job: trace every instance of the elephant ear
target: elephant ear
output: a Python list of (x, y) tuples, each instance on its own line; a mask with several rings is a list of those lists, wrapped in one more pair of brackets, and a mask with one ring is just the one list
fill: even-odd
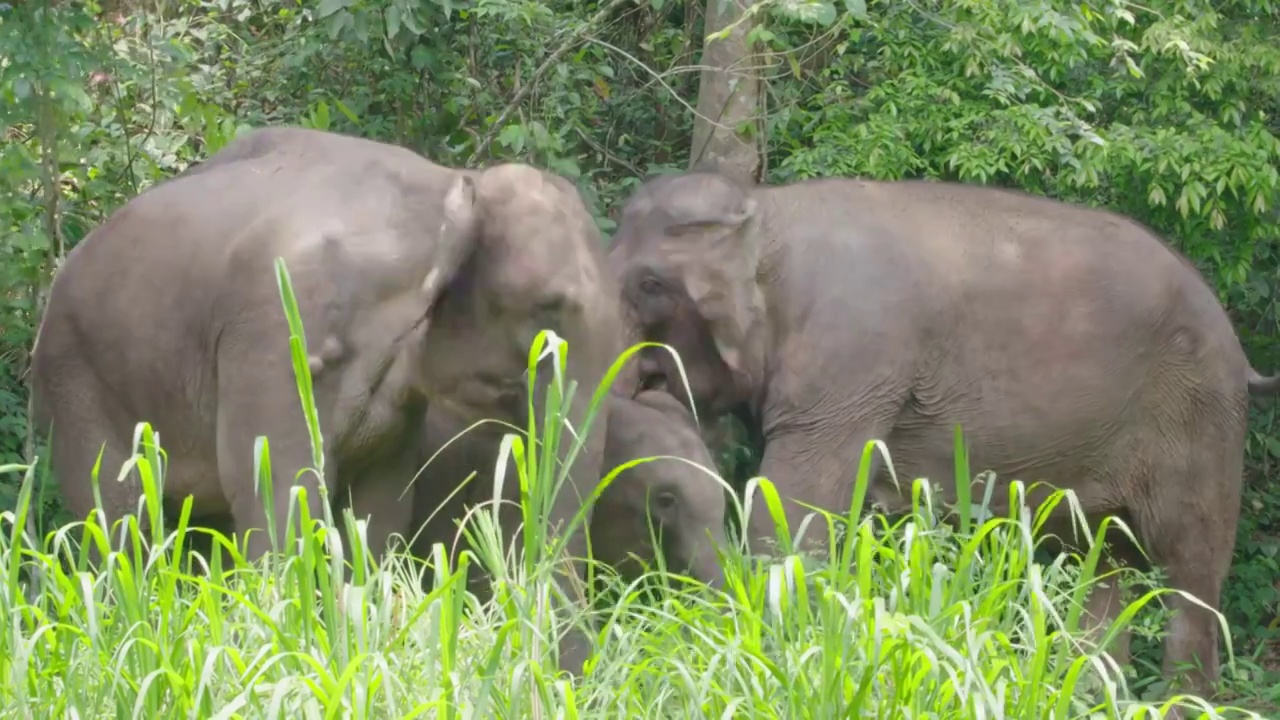
[(757, 202), (748, 193), (722, 177), (716, 177), (734, 191), (726, 194), (724, 188), (717, 188), (695, 212), (683, 213), (668, 224), (665, 234), (674, 241), (666, 244), (668, 253), (677, 259), (681, 267), (686, 291), (706, 320), (721, 357), (730, 369), (739, 373), (745, 372), (743, 357), (751, 352), (748, 346), (753, 330), (764, 318), (763, 298), (756, 279), (761, 250)]
[(433, 306), (470, 255), (475, 251), (480, 233), (480, 221), (475, 180), (467, 172), (456, 172), (443, 199), (441, 207), (442, 215), (437, 237), (437, 251), (434, 256), (433, 266), (428, 270), (422, 284), (422, 291), (429, 306)]
[(700, 174), (720, 174), (721, 170), (721, 166), (717, 159), (713, 157), (704, 157), (698, 159), (689, 169), (689, 173)]

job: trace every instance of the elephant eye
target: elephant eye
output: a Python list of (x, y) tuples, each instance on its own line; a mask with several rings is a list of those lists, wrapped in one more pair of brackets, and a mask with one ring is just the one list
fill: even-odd
[(651, 391), (667, 391), (666, 376), (660, 373), (643, 373), (641, 376), (640, 386), (639, 390), (642, 392)]
[(644, 292), (650, 294), (656, 294), (662, 291), (662, 283), (656, 277), (648, 276), (641, 280), (640, 285), (640, 289)]
[(562, 297), (553, 297), (542, 301), (535, 306), (535, 311), (538, 316), (545, 318), (557, 318), (565, 311), (566, 305), (566, 299)]
[(671, 491), (663, 491), (656, 496), (654, 500), (654, 506), (661, 511), (668, 511), (675, 507), (677, 500), (675, 493)]

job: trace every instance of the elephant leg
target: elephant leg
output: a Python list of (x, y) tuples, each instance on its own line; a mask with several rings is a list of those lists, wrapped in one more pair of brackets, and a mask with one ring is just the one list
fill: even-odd
[[(102, 393), (95, 383), (80, 380), (86, 375), (68, 372), (68, 379), (45, 401), (58, 406), (57, 421), (50, 429), (51, 469), (59, 487), (66, 506), (74, 521), (83, 522), (97, 506), (92, 486), (93, 469), (97, 463), (99, 490), (108, 525), (101, 528), (113, 548), (119, 528), (118, 522), (124, 515), (136, 513), (142, 490), (138, 473), (133, 469), (122, 479), (118, 479), (125, 463), (129, 458), (133, 427), (112, 423), (101, 402)], [(86, 548), (90, 562), (96, 566), (101, 559), (97, 544), (89, 540)], [(147, 535), (150, 520), (146, 513), (137, 518), (143, 537)]]
[(355, 518), (366, 520), (366, 541), (368, 550), (380, 564), (389, 550), (389, 543), (397, 534), (406, 545), (410, 538), (414, 507), (415, 475), (418, 469), (417, 454), (410, 448), (376, 469), (354, 479), (344, 492), (349, 493), (351, 509)]
[[(294, 484), (306, 488), (308, 510), (312, 518), (322, 518), (324, 508), (317, 475), (314, 470), (309, 436), (289, 358), (259, 353), (227, 353), (218, 363), (217, 451), (220, 480), (224, 495), (231, 507), (236, 529), (242, 535), (248, 532), (247, 560), (254, 561), (271, 549), (267, 512), (255, 474), (255, 442), (258, 435), (267, 437), (270, 449), (272, 519), (278, 540), (282, 542), (290, 515), (290, 497)], [(336, 485), (330, 477), (335, 470), (331, 455), (325, 458), (327, 484), (331, 488)]]
[[(473, 477), (466, 487), (460, 488), (443, 478), (418, 476), (413, 492), (414, 511), (410, 531), (414, 556), (428, 564), (428, 572), (423, 576), (424, 590), (429, 590), (434, 584), (433, 545), (439, 543), (443, 545), (452, 566), (455, 566), (460, 553), (467, 541), (457, 524), (466, 517), (472, 484), (478, 481)], [(477, 576), (482, 575), (481, 568), (473, 565), (469, 571), (470, 584), (475, 585)], [(429, 464), (422, 475), (431, 475), (431, 468)]]
[[(1189, 593), (1214, 610), (1219, 610), (1223, 586), (1235, 546), (1242, 480), (1242, 439), (1232, 437), (1231, 442), (1221, 442), (1222, 452), (1207, 451), (1203, 443), (1183, 451), (1182, 468), (1172, 468), (1166, 463), (1167, 472), (1154, 480), (1150, 487), (1161, 492), (1150, 493), (1152, 502), (1136, 512), (1140, 539), (1155, 565), (1165, 568), (1168, 586)], [(1219, 625), (1216, 615), (1179, 595), (1168, 595), (1173, 614), (1164, 643), (1163, 675), (1176, 687), (1184, 684), (1190, 691), (1210, 699), (1219, 673)]]
[[(1117, 529), (1112, 529), (1107, 533), (1108, 545), (1101, 554), (1095, 572), (1095, 578), (1112, 573), (1107, 577), (1096, 582), (1086, 599), (1085, 611), (1081, 617), (1081, 630), (1098, 642), (1110, 626), (1120, 616), (1126, 605), (1126, 592), (1122, 588), (1122, 572), (1114, 572), (1126, 567), (1140, 569), (1146, 563), (1127, 537)], [(1123, 667), (1129, 663), (1131, 658), (1130, 648), (1131, 632), (1127, 626), (1112, 641), (1111, 645), (1105, 649), (1119, 666)], [(1091, 527), (1097, 526), (1091, 522)]]
[(203, 516), (198, 518), (192, 518), (189, 524), (185, 544), (189, 556), (200, 555), (204, 563), (211, 564), (214, 551), (221, 554), (222, 567), (230, 567), (231, 557), (227, 550), (209, 532), (217, 532), (230, 540), (234, 530), (234, 519), (229, 513)]
[[(842, 517), (848, 513), (861, 456), (866, 443), (874, 439), (886, 440), (897, 412), (897, 407), (883, 409), (874, 416), (841, 433), (812, 433), (802, 430), (769, 433), (759, 474), (774, 484), (782, 502), (789, 531), (794, 537), (808, 514), (814, 513), (802, 537), (795, 543), (796, 550), (825, 555), (827, 531), (825, 518), (802, 504), (810, 505)], [(775, 523), (762, 495), (758, 491), (753, 498), (747, 531), (748, 547), (752, 553), (761, 552), (776, 540)], [(873, 488), (867, 497), (875, 499), (874, 483), (884, 464), (880, 452), (873, 452), (870, 476)]]

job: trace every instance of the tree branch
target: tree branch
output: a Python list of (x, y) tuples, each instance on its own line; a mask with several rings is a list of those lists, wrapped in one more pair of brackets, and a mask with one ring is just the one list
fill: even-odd
[(585, 23), (544, 60), (528, 81), (505, 106), (484, 136), (470, 158), (472, 162), (478, 160), (487, 150), (507, 119), (537, 84), (541, 77), (563, 57), (574, 46), (580, 42), (588, 32), (598, 26), (613, 10), (630, 0), (612, 0), (602, 7)]

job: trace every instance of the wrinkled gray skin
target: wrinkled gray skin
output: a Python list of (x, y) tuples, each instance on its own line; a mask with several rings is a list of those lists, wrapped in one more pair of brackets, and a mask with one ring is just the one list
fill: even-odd
[[(1249, 392), (1273, 392), (1280, 383), (1253, 371), (1218, 300), (1192, 266), (1141, 225), (1121, 216), (1002, 190), (951, 184), (828, 179), (746, 190), (712, 171), (649, 180), (627, 201), (610, 255), (610, 268), (621, 281), (632, 335), (673, 344), (689, 371), (694, 397), (686, 396), (667, 354), (652, 350), (645, 359), (641, 386), (666, 387), (707, 415), (742, 411), (757, 423), (765, 444), (761, 474), (775, 483), (784, 498), (838, 511), (849, 508), (854, 476), (866, 441), (885, 440), (904, 492), (896, 492), (877, 453), (870, 499), (888, 510), (906, 510), (910, 479), (928, 476), (946, 501), (954, 501), (953, 427), (961, 424), (974, 468), (998, 472), (994, 511), (1003, 514), (1010, 480), (1041, 481), (1075, 490), (1092, 523), (1111, 513), (1128, 522), (1154, 561), (1165, 568), (1172, 584), (1217, 607), (1235, 543)], [(1165, 647), (1165, 672), (1197, 657), (1205, 669), (1189, 674), (1193, 689), (1205, 694), (1218, 673), (1218, 624), (1211, 614), (1175, 596), (1177, 610)], [(1120, 592), (1106, 586), (1089, 599), (1092, 613), (1108, 622), (1121, 610)], [(775, 530), (758, 497), (748, 528), (753, 550)], [(1118, 543), (1116, 561), (1139, 564), (1132, 544)], [(786, 501), (792, 533), (809, 511)], [(825, 536), (817, 515), (805, 538)], [(1127, 636), (1113, 652), (1127, 661)], [(1069, 540), (1070, 526), (1053, 529)]]
[[(298, 395), (273, 261), (281, 255), (288, 265), (308, 339), (320, 425), (325, 439), (325, 478), (334, 496), (348, 492), (356, 516), (370, 516), (369, 543), (379, 551), (392, 533), (406, 534), (412, 506), (399, 498), (418, 467), (422, 424), (428, 400), (467, 418), (496, 417), (523, 424), (526, 410), (525, 370), (530, 343), (541, 328), (553, 328), (570, 346), (568, 373), (583, 389), (568, 416), (580, 428), (588, 398), (619, 351), (616, 287), (601, 267), (598, 230), (570, 184), (531, 167), (511, 164), (465, 174), (440, 167), (403, 148), (314, 130), (275, 129), (290, 151), (273, 153), (250, 134), (192, 172), (149, 189), (119, 210), (71, 252), (52, 286), (31, 369), (36, 421), (46, 433), (52, 424), (52, 461), (71, 513), (84, 518), (93, 507), (89, 473), (104, 442), (102, 499), (111, 520), (134, 510), (141, 491), (136, 480), (112, 481), (130, 451), (135, 422), (151, 421), (169, 455), (165, 496), (175, 502), (191, 494), (196, 516), (232, 515), (236, 531), (267, 527), (262, 505), (254, 492), (254, 440), (264, 434), (270, 441), (277, 528), (283, 529), (291, 479), (313, 463)], [(599, 477), (605, 427), (601, 418), (570, 471), (574, 481)], [(561, 645), (561, 667), (577, 673), (589, 649), (584, 635), (574, 630)], [(570, 519), (582, 503), (572, 487), (557, 495), (552, 527)], [(321, 512), (314, 473), (303, 475), (313, 518)], [(270, 546), (265, 530), (250, 534), (249, 554), (256, 558)], [(576, 558), (585, 555), (585, 534), (576, 531), (567, 548)]]
[[(609, 415), (601, 479), (618, 466), (639, 458), (658, 457), (622, 471), (598, 497), (589, 523), (594, 559), (617, 570), (626, 581), (634, 580), (643, 570), (642, 563), (656, 569), (657, 550), (652, 543), (651, 528), (658, 538), (667, 569), (686, 573), (716, 588), (724, 581), (714, 546), (725, 547), (725, 489), (712, 475), (683, 461), (663, 457), (681, 458), (714, 472), (715, 464), (689, 412), (668, 392), (646, 392), (633, 399), (610, 393), (603, 408)], [(466, 540), (456, 524), (468, 512), (492, 512), (495, 466), (504, 429), (491, 422), (468, 429), (469, 424), (434, 406), (427, 413), (424, 455), (429, 462), (415, 483), (413, 529), (424, 528), (414, 541), (414, 552), (419, 558), (430, 559), (432, 543), (442, 542), (454, 559)], [(519, 505), (518, 475), (513, 458), (508, 460), (504, 476), (503, 500), (499, 514), (502, 527), (514, 529), (522, 522)], [(465, 488), (449, 497), (464, 481)]]

